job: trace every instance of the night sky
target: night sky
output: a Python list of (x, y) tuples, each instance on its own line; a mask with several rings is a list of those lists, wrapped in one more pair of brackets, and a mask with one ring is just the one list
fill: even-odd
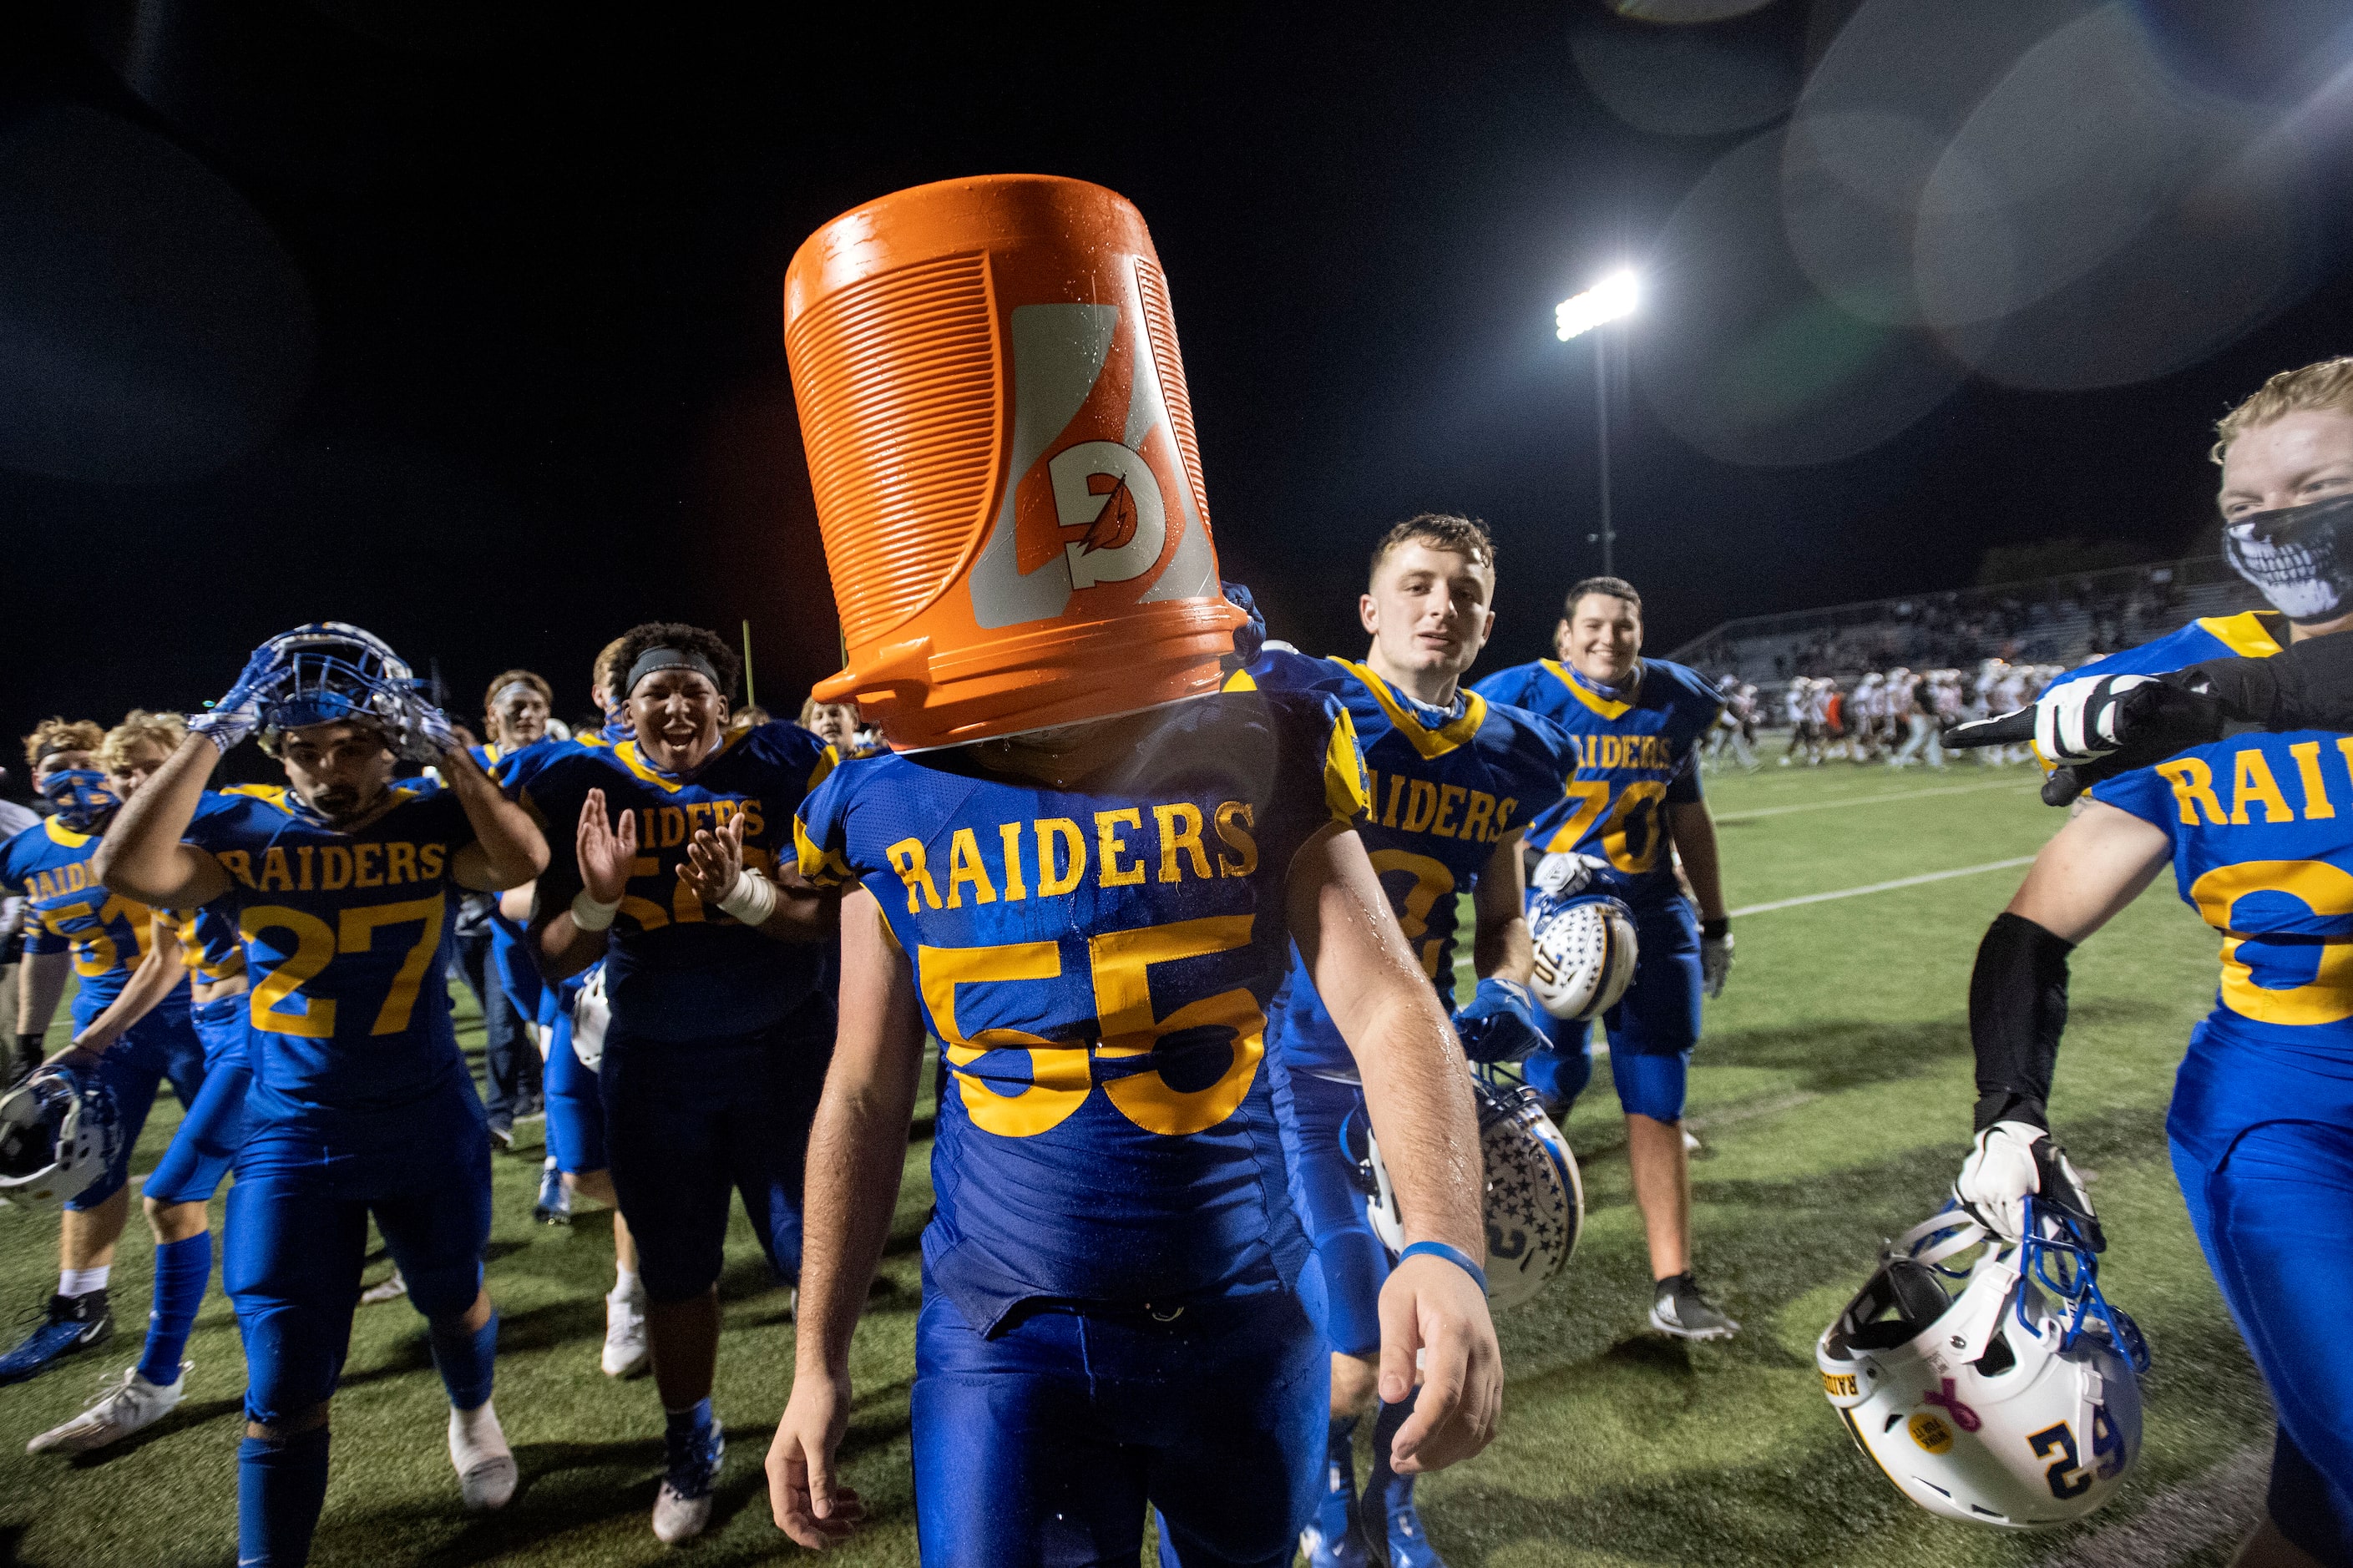
[[(1645, 310), (1622, 331), (1615, 463), (1620, 569), (1645, 592), (1654, 651), (1735, 616), (1968, 584), (1988, 547), (2060, 535), (2126, 541), (2147, 559), (2211, 548), (2207, 426), (2270, 372), (2353, 347), (2346, 180), (2343, 7), (2313, 0), (2095, 6), (2041, 0), (1940, 9), (2010, 17), (2015, 37), (1867, 38), (1852, 5), (1768, 4), (1703, 26), (1627, 20), (1594, 5), (1204, 9), (873, 8), (874, 25), (820, 35), (738, 5), (652, 33), (590, 5), (285, 2), (13, 6), (0, 21), (0, 511), (12, 652), (0, 704), (10, 736), (49, 711), (100, 718), (216, 696), (260, 638), (307, 618), (353, 619), (445, 675), (460, 712), (511, 663), (549, 673), (565, 715), (584, 710), (592, 653), (637, 619), (753, 624), (760, 698), (784, 711), (839, 659), (781, 342), (779, 280), (799, 241), (838, 212), (904, 185), (974, 173), (1043, 172), (1102, 182), (1139, 205), (1170, 277), (1224, 573), (1253, 585), (1276, 630), (1314, 651), (1354, 651), (1361, 554), (1386, 524), (1422, 508), (1482, 515), (1501, 541), (1503, 618), (1487, 668), (1540, 652), (1562, 587), (1597, 568), (1592, 345), (1553, 339), (1552, 306), (1623, 260), (1646, 268)], [(1960, 137), (1921, 197), (1852, 171), (1915, 134)], [(1871, 270), (1890, 233), (1924, 253), (1916, 279)], [(1653, 14), (1738, 11), (1743, 0), (1624, 0)]]

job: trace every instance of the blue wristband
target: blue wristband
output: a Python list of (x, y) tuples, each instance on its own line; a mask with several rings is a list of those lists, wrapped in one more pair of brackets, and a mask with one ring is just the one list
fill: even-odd
[(1461, 1249), (1444, 1242), (1424, 1240), (1409, 1245), (1400, 1252), (1398, 1259), (1400, 1263), (1407, 1258), (1421, 1255), (1435, 1257), (1453, 1264), (1464, 1270), (1477, 1282), (1483, 1295), (1488, 1291), (1488, 1282), (1483, 1270), (1472, 1258)]

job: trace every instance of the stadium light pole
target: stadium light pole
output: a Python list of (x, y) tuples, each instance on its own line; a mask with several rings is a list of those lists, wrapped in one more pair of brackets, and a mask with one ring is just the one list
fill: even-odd
[(1600, 530), (1604, 575), (1614, 575), (1614, 532), (1611, 506), (1606, 355), (1607, 337), (1596, 330), (1632, 314), (1639, 303), (1640, 279), (1630, 268), (1622, 268), (1556, 306), (1556, 337), (1565, 342), (1589, 332), (1596, 332), (1594, 360), (1596, 370)]

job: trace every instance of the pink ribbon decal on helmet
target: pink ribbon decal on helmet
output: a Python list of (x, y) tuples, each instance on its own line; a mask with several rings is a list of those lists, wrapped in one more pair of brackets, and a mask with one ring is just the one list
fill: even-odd
[(1937, 1406), (1947, 1410), (1957, 1426), (1963, 1431), (1975, 1432), (1981, 1428), (1981, 1419), (1970, 1406), (1957, 1397), (1955, 1381), (1948, 1377), (1941, 1379), (1941, 1390), (1923, 1394), (1921, 1405)]

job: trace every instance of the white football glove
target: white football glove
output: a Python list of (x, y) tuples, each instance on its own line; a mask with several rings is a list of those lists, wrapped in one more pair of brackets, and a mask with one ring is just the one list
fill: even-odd
[(2063, 683), (2041, 698), (2035, 704), (2035, 743), (2044, 761), (2060, 767), (2091, 763), (2117, 750), (2122, 742), (2118, 731), (2118, 709), (2124, 697), (2137, 688), (2155, 683), (2153, 676), (2129, 675), (2084, 678)]
[(462, 748), (460, 739), (444, 712), (419, 696), (407, 696), (401, 700), (396, 749), (408, 760), (423, 763), (438, 762), (448, 753)]
[(1605, 873), (1609, 869), (1609, 862), (1603, 858), (1573, 851), (1557, 851), (1546, 854), (1539, 861), (1533, 879), (1533, 886), (1541, 893), (1562, 899), (1571, 897), (1582, 891), (1597, 874)]
[(2009, 1242), (2022, 1239), (2025, 1228), (2024, 1198), (2037, 1196), (2082, 1217), (2097, 1250), (2102, 1244), (2095, 1215), (2081, 1179), (2061, 1148), (2051, 1141), (2046, 1130), (2021, 1121), (2002, 1121), (1978, 1134), (1954, 1186), (1954, 1196), (1970, 1215), (1993, 1234)]
[(1734, 959), (1734, 938), (1728, 930), (1719, 937), (1703, 935), (1700, 952), (1704, 995), (1711, 1000), (1720, 997), (1725, 984)]

